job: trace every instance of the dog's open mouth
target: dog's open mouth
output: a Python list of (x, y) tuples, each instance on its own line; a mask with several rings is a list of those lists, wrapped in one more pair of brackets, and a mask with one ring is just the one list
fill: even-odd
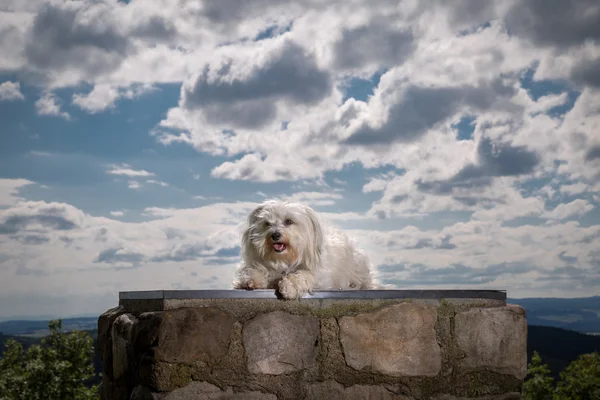
[(287, 249), (287, 245), (284, 243), (273, 243), (273, 248), (275, 251), (276, 252), (280, 253)]

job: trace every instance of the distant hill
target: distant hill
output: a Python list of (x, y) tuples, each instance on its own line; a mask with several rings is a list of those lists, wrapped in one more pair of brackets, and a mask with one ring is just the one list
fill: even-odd
[(595, 333), (600, 333), (600, 296), (595, 297), (581, 298), (540, 298), (508, 299), (507, 302), (521, 305), (526, 309), (528, 325), (534, 325), (558, 327), (580, 332)]
[(600, 352), (600, 336), (585, 334), (568, 330), (561, 328), (530, 325), (528, 328), (528, 338), (527, 342), (528, 362), (530, 362), (534, 351), (537, 351), (541, 356), (543, 363), (547, 364), (552, 373), (553, 377), (557, 378), (560, 371), (564, 370), (568, 365), (580, 355), (595, 352)]
[[(13, 335), (35, 337), (41, 337), (45, 336), (49, 333), (47, 320), (12, 320), (0, 322), (0, 333), (7, 335)], [(98, 317), (83, 317), (79, 318), (68, 318), (62, 319), (62, 328), (67, 331), (76, 330), (93, 330), (97, 329), (97, 325)]]

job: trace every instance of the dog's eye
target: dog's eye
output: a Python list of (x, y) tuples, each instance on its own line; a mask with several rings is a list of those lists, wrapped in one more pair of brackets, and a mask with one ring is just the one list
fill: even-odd
[(288, 226), (293, 224), (294, 222), (290, 219), (286, 219), (284, 222), (285, 225)]

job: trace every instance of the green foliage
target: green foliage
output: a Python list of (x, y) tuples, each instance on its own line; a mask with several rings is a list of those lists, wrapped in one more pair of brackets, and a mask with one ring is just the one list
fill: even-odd
[(98, 398), (98, 386), (89, 387), (85, 384), (94, 377), (93, 357), (94, 353), (93, 340), (87, 332), (81, 331), (63, 332), (61, 319), (49, 323), (50, 334), (42, 340), (40, 345), (33, 345), (24, 352), (22, 345), (11, 339), (7, 342), (3, 357), (0, 361), (0, 400), (85, 400)]
[(523, 391), (523, 400), (600, 400), (600, 354), (596, 352), (581, 355), (568, 366), (561, 374), (555, 388), (547, 365), (543, 364), (541, 358), (537, 352), (534, 352), (531, 363), (528, 366), (528, 370), (527, 379), (524, 384)]
[(600, 400), (600, 353), (591, 353), (589, 354), (583, 354), (570, 364), (560, 375), (561, 379), (557, 385), (557, 394), (559, 399), (584, 400), (592, 399), (596, 400)]
[(553, 384), (553, 380), (550, 376), (550, 371), (547, 366), (548, 365), (543, 364), (540, 356), (537, 352), (533, 352), (532, 360), (528, 367), (527, 379), (524, 384), (523, 391), (523, 398), (529, 400), (541, 400), (552, 399), (554, 390)]

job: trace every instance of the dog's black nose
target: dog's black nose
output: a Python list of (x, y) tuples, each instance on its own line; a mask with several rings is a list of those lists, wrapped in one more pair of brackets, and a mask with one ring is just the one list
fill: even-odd
[(273, 241), (278, 241), (281, 237), (281, 236), (280, 232), (276, 231), (277, 232), (272, 233), (271, 237)]

